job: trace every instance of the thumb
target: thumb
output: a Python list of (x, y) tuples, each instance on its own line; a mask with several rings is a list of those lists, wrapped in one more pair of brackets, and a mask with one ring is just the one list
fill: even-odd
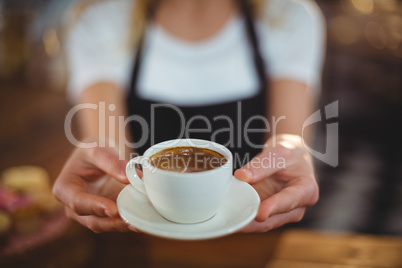
[(128, 184), (128, 181), (125, 170), (126, 169), (127, 161), (119, 159), (119, 154), (115, 148), (105, 147), (101, 148), (97, 147), (92, 149), (87, 150), (86, 158), (87, 161), (99, 169), (113, 177), (120, 182)]
[(279, 170), (286, 168), (287, 152), (284, 152), (283, 148), (277, 147), (266, 147), (262, 152), (255, 157), (249, 162), (241, 168), (235, 171), (234, 176), (238, 179), (249, 183), (254, 184), (275, 173)]

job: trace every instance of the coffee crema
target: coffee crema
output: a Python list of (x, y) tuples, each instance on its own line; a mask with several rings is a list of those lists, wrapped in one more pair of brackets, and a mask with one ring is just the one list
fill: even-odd
[(153, 155), (149, 159), (149, 163), (154, 166), (160, 169), (177, 172), (184, 173), (189, 173), (200, 172), (214, 169), (219, 167), (223, 165), (228, 161), (226, 157), (219, 153), (215, 151), (209, 149), (197, 147), (187, 146), (180, 147), (174, 147), (165, 149)]

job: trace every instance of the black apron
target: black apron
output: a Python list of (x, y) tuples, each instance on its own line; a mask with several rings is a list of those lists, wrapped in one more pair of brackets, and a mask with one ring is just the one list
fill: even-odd
[[(142, 99), (137, 95), (137, 83), (141, 68), (142, 46), (142, 41), (137, 49), (137, 53), (132, 75), (130, 91), (127, 102), (129, 114), (141, 116), (147, 123), (150, 128), (145, 131), (149, 133), (146, 138), (141, 135), (146, 134), (139, 123), (134, 121), (130, 122), (130, 127), (134, 142), (140, 145), (135, 148), (136, 153), (142, 155), (144, 151), (154, 144), (168, 140), (180, 138), (195, 138), (207, 140), (211, 140), (224, 145), (233, 152), (233, 161), (235, 169), (239, 168), (252, 159), (255, 155), (261, 151), (261, 147), (264, 142), (264, 133), (260, 132), (248, 132), (246, 141), (243, 130), (245, 122), (253, 116), (266, 117), (267, 73), (261, 55), (256, 34), (253, 17), (250, 11), (249, 3), (246, 1), (238, 1), (244, 18), (246, 32), (244, 37), (248, 38), (255, 69), (255, 73), (259, 83), (259, 89), (258, 94), (250, 98), (234, 101), (211, 105), (186, 107), (178, 106), (173, 107), (179, 109), (185, 118), (185, 123), (195, 116), (204, 116), (211, 124), (211, 131), (200, 133), (190, 133), (181, 135), (182, 123), (177, 111), (171, 106), (167, 108), (165, 104), (148, 100)], [(206, 121), (199, 119), (194, 119), (191, 123), (191, 129), (207, 129)], [(262, 120), (257, 119), (252, 121), (248, 126), (249, 129), (265, 129), (266, 127)], [(230, 118), (233, 123), (232, 128), (228, 122), (226, 118)]]

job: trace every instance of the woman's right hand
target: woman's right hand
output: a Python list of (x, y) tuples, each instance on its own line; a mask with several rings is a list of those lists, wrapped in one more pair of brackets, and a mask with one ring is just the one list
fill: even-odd
[(96, 233), (111, 231), (123, 231), (136, 230), (122, 220), (117, 209), (116, 200), (119, 193), (129, 182), (125, 173), (125, 168), (128, 161), (120, 160), (116, 149), (108, 147), (97, 147), (89, 149), (76, 148), (67, 161), (56, 181), (53, 188), (53, 192), (57, 199), (61, 201), (65, 206), (67, 216), (72, 219), (82, 224)]

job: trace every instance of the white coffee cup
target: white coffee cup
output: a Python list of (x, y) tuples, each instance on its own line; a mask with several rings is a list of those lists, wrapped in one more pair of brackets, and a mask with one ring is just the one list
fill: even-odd
[[(205, 221), (214, 216), (225, 199), (230, 188), (233, 178), (232, 174), (233, 162), (231, 152), (225, 147), (221, 145), (210, 141), (195, 139), (176, 139), (156, 144), (145, 151), (144, 155), (136, 157), (130, 160), (126, 167), (126, 174), (132, 186), (139, 191), (148, 196), (155, 209), (165, 218), (173, 222), (180, 223), (195, 223)], [(151, 165), (148, 160), (154, 154), (164, 149), (180, 146), (189, 146), (205, 148), (215, 151), (225, 156), (228, 161), (223, 165), (214, 169), (199, 172), (189, 173), (182, 173), (160, 169)], [(135, 168), (136, 164), (142, 165), (143, 176), (140, 180)]]

